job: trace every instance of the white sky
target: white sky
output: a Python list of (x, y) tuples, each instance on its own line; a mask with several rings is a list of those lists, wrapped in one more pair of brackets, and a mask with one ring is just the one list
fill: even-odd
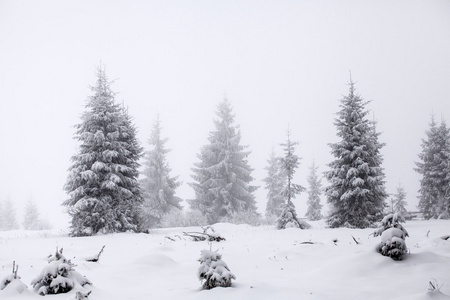
[[(145, 147), (156, 113), (160, 113), (164, 136), (169, 138), (168, 146), (173, 149), (168, 158), (173, 171), (185, 183), (191, 182), (190, 170), (213, 125), (216, 106), (226, 92), (233, 105), (237, 123), (241, 126), (243, 144), (248, 145), (252, 153), (249, 158), (256, 184), (261, 186), (257, 193), (260, 212), (265, 209), (266, 192), (263, 188), (264, 168), (271, 149), (284, 141), (287, 127), (291, 127), (293, 139), (300, 142), (297, 153), (303, 159), (297, 174), (297, 182), (305, 186), (309, 167), (314, 159), (322, 172), (327, 170), (326, 164), (332, 160), (328, 143), (337, 141), (333, 123), (342, 95), (347, 94), (350, 69), (358, 91), (370, 104), (381, 132), (380, 141), (388, 144), (383, 149), (388, 193), (394, 193), (399, 182), (405, 186), (410, 209), (416, 209), (420, 177), (413, 170), (432, 111), (438, 119), (450, 120), (450, 2), (446, 0), (307, 1), (18, 1), (0, 1), (0, 98), (2, 115), (0, 119), (0, 201), (10, 197), (16, 205), (20, 222), (24, 203), (31, 197), (40, 205), (42, 215), (62, 227), (68, 219), (60, 205), (66, 197), (63, 189), (71, 157), (78, 147), (72, 137), (89, 92), (88, 85), (95, 81), (95, 67), (101, 62), (106, 65), (108, 77), (117, 80), (112, 87), (119, 101), (124, 101), (139, 128), (139, 137)], [(306, 192), (294, 202), (301, 216), (305, 213)], [(181, 198), (193, 198), (193, 191), (185, 184), (177, 191)]]

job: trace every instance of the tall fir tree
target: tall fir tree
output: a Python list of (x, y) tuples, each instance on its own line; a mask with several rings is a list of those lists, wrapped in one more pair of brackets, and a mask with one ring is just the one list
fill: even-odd
[(354, 83), (350, 81), (349, 94), (341, 100), (340, 109), (334, 123), (337, 129), (337, 134), (341, 141), (329, 144), (335, 160), (328, 165), (331, 169), (325, 174), (330, 184), (326, 190), (327, 200), (331, 207), (331, 212), (327, 221), (331, 227), (345, 227), (366, 228), (381, 220), (387, 195), (384, 184), (385, 175), (382, 166), (382, 157), (379, 150), (385, 145), (378, 141), (379, 134), (376, 130), (375, 123), (367, 120), (368, 111), (365, 107), (368, 103), (355, 93)]
[(276, 156), (275, 152), (272, 151), (269, 158), (267, 162), (268, 164), (265, 169), (267, 172), (267, 176), (264, 180), (267, 193), (267, 202), (265, 214), (267, 219), (269, 220), (274, 218), (280, 216), (283, 209), (285, 203), (285, 199), (283, 195), (283, 191), (286, 179), (286, 176), (282, 168), (280, 158)]
[(145, 176), (140, 182), (144, 200), (142, 215), (143, 226), (148, 228), (159, 226), (162, 217), (173, 209), (181, 209), (181, 199), (175, 196), (176, 189), (182, 184), (178, 180), (178, 176), (172, 177), (170, 175), (171, 170), (167, 161), (166, 156), (169, 151), (165, 145), (168, 139), (161, 137), (161, 123), (158, 115), (152, 129), (151, 136), (148, 142), (151, 149), (145, 153), (145, 159), (143, 164), (145, 168), (142, 175)]
[(24, 213), (23, 224), (22, 222), (23, 229), (28, 230), (38, 230), (40, 226), (39, 212), (35, 202), (30, 199), (29, 199), (26, 204)]
[(281, 144), (284, 150), (284, 156), (280, 158), (281, 168), (286, 177), (285, 185), (283, 189), (282, 194), (286, 201), (280, 216), (277, 221), (277, 229), (284, 229), (287, 227), (292, 227), (305, 228), (304, 222), (300, 222), (297, 216), (296, 209), (292, 201), (298, 193), (299, 194), (306, 189), (298, 184), (293, 183), (294, 174), (300, 163), (300, 158), (295, 153), (295, 148), (298, 143), (294, 142), (290, 139), (290, 132), (288, 129), (287, 136), (287, 140), (285, 144)]
[(5, 230), (12, 230), (19, 229), (19, 227), (16, 216), (16, 210), (9, 196), (8, 196), (7, 200), (3, 202), (2, 208), (1, 211), (0, 219), (2, 219), (2, 223), (3, 227), (1, 228), (0, 229)]
[(448, 128), (445, 121), (442, 121), (441, 126), (441, 134), (444, 141), (444, 148), (443, 153), (444, 160), (442, 165), (444, 170), (445, 178), (445, 184), (443, 190), (442, 205), (441, 212), (439, 217), (441, 218), (450, 219), (450, 128)]
[(131, 118), (125, 110), (115, 103), (115, 93), (111, 90), (109, 81), (103, 68), (99, 67), (97, 71), (97, 80), (95, 85), (91, 87), (93, 95), (89, 97), (85, 110), (81, 117), (82, 122), (76, 126), (75, 138), (80, 144), (78, 153), (72, 157), (65, 189), (69, 197), (63, 204), (68, 207), (68, 212), (71, 217), (71, 234), (75, 236), (91, 235), (100, 232), (105, 233), (112, 232), (139, 231), (139, 217), (142, 198), (137, 178), (139, 174), (138, 163), (142, 150), (136, 138), (136, 129), (133, 125)]
[(393, 198), (393, 213), (397, 213), (403, 220), (407, 214), (408, 213), (406, 208), (407, 204), (406, 197), (406, 193), (402, 185), (400, 184), (399, 184)]
[(198, 210), (206, 215), (209, 223), (215, 223), (233, 215), (232, 214), (245, 211), (256, 214), (256, 206), (255, 197), (253, 193), (258, 187), (249, 184), (254, 180), (250, 173), (254, 170), (249, 166), (247, 159), (250, 152), (245, 150), (247, 147), (240, 144), (241, 136), (240, 127), (234, 124), (234, 116), (230, 102), (225, 98), (218, 106), (217, 113), (217, 117), (214, 121), (215, 126), (215, 130), (210, 132), (208, 140), (210, 144), (203, 146), (198, 157), (200, 161), (192, 169), (193, 173), (192, 177), (196, 182), (189, 184), (195, 191), (196, 198), (188, 201), (191, 207)]
[(308, 190), (308, 197), (307, 204), (308, 208), (306, 214), (306, 216), (308, 219), (313, 221), (322, 219), (322, 215), (321, 210), (323, 206), (320, 202), (320, 197), (322, 193), (322, 184), (318, 174), (318, 168), (313, 161), (312, 167), (311, 165), (310, 169), (310, 173), (307, 180), (309, 185)]
[(419, 155), (420, 162), (416, 162), (416, 170), (422, 177), (420, 181), (419, 198), (419, 208), (426, 219), (442, 217), (449, 218), (450, 195), (449, 191), (450, 179), (449, 168), (450, 154), (449, 150), (450, 140), (450, 134), (446, 124), (443, 120), (439, 127), (432, 116), (429, 129), (426, 132), (426, 139), (422, 139), (422, 151)]

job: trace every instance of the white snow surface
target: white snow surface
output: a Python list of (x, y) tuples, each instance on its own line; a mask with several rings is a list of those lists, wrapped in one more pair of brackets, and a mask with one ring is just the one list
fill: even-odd
[[(211, 243), (211, 250), (218, 251), (236, 277), (231, 287), (202, 290), (197, 274), (201, 250), (210, 250), (210, 243), (193, 241), (182, 235), (183, 231), (200, 231), (197, 227), (183, 228), (157, 229), (148, 234), (137, 234), (131, 233), (100, 235), (92, 237), (72, 238), (61, 232), (43, 231), (39, 232), (23, 231), (0, 232), (0, 279), (11, 274), (13, 259), (19, 266), (18, 274), (27, 286), (48, 264), (47, 256), (55, 251), (55, 247), (64, 248), (64, 256), (78, 266), (74, 268), (94, 284), (85, 289), (93, 291), (88, 299), (97, 300), (106, 299), (308, 299), (450, 299), (450, 240), (445, 240), (440, 237), (450, 234), (450, 220), (433, 220), (429, 221), (409, 221), (404, 224), (409, 232), (406, 242), (410, 253), (401, 261), (395, 261), (376, 252), (375, 248), (380, 242), (380, 237), (373, 237), (373, 229), (326, 228), (323, 221), (311, 222), (311, 229), (303, 230), (295, 228), (276, 230), (274, 226), (253, 227), (248, 225), (215, 224), (213, 229), (227, 240)], [(30, 288), (20, 293), (12, 286), (0, 292), (0, 299), (43, 299)], [(75, 298), (76, 288), (69, 293), (47, 296), (54, 300)], [(98, 253), (103, 245), (106, 245), (98, 263), (88, 262), (83, 259)], [(439, 284), (440, 290), (433, 293), (428, 292), (429, 282), (434, 280)], [(165, 238), (172, 237), (175, 241)], [(359, 243), (355, 243), (353, 236)]]

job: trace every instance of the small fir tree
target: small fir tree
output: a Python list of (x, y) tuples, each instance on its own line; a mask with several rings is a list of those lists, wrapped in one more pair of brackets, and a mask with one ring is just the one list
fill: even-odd
[(74, 289), (84, 291), (84, 285), (93, 285), (87, 278), (83, 276), (74, 269), (75, 265), (64, 257), (61, 250), (56, 249), (55, 254), (50, 256), (48, 261), (49, 263), (31, 283), (36, 292), (43, 296), (50, 294), (66, 293)]
[(284, 229), (288, 227), (295, 227), (303, 229), (307, 227), (305, 223), (298, 220), (296, 211), (295, 206), (292, 201), (298, 193), (299, 194), (306, 189), (298, 184), (293, 183), (293, 178), (297, 168), (298, 168), (300, 159), (295, 153), (295, 146), (299, 143), (291, 141), (290, 136), (290, 132), (288, 129), (287, 136), (287, 140), (285, 144), (280, 145), (284, 147), (284, 156), (280, 160), (281, 166), (286, 178), (285, 186), (282, 193), (285, 199), (286, 203), (284, 206), (283, 210), (277, 221), (277, 229)]
[(450, 155), (449, 149), (450, 139), (449, 129), (447, 128), (446, 124), (443, 120), (439, 127), (432, 116), (429, 129), (426, 132), (427, 138), (422, 140), (422, 151), (419, 155), (420, 162), (416, 162), (416, 166), (415, 170), (421, 175), (419, 194), (419, 208), (426, 219), (449, 216), (450, 195), (449, 191), (450, 181), (449, 167)]
[(77, 236), (90, 235), (100, 232), (106, 233), (111, 232), (139, 231), (139, 217), (142, 198), (137, 178), (139, 174), (138, 169), (138, 161), (142, 151), (136, 138), (136, 130), (131, 121), (131, 117), (114, 100), (115, 93), (111, 90), (109, 81), (103, 69), (98, 68), (96, 85), (91, 88), (93, 95), (89, 97), (86, 109), (82, 116), (82, 122), (76, 126), (75, 139), (81, 143), (78, 153), (72, 157), (72, 162), (65, 188), (70, 198), (63, 203), (68, 209), (69, 214), (72, 218), (71, 225), (72, 235)]
[(169, 213), (174, 209), (179, 210), (183, 208), (180, 206), (181, 199), (175, 196), (175, 191), (181, 184), (178, 180), (178, 176), (172, 178), (170, 175), (171, 170), (167, 161), (166, 156), (169, 151), (165, 146), (167, 139), (161, 138), (161, 123), (158, 115), (154, 124), (149, 141), (151, 149), (145, 153), (145, 160), (143, 164), (145, 168), (143, 173), (144, 177), (140, 182), (143, 194), (144, 200), (142, 215), (143, 226), (147, 227), (154, 227), (161, 224), (161, 220), (163, 216)]
[(377, 251), (383, 255), (391, 257), (394, 260), (401, 260), (404, 254), (406, 254), (408, 250), (406, 246), (405, 239), (409, 235), (405, 228), (400, 224), (400, 219), (397, 213), (389, 214), (383, 218), (382, 222), (382, 226), (374, 232), (374, 237), (381, 236), (381, 243), (377, 247)]
[(355, 92), (354, 84), (351, 80), (349, 94), (343, 98), (340, 105), (341, 109), (335, 122), (337, 134), (342, 140), (336, 143), (329, 144), (335, 160), (328, 165), (331, 169), (325, 174), (330, 184), (326, 189), (327, 200), (331, 207), (331, 212), (327, 221), (331, 227), (339, 227), (343, 226), (360, 228), (364, 228), (374, 225), (376, 221), (381, 219), (387, 195), (385, 191), (384, 172), (382, 166), (382, 157), (379, 150), (385, 145), (378, 141), (379, 134), (376, 130), (375, 123), (367, 120), (366, 102)]
[(200, 266), (198, 270), (198, 276), (202, 283), (202, 288), (208, 290), (217, 287), (230, 287), (232, 283), (232, 279), (236, 279), (235, 275), (231, 272), (227, 265), (222, 259), (222, 255), (215, 251), (205, 250), (201, 250), (201, 256), (198, 261), (200, 262)]
[(210, 224), (218, 222), (230, 216), (235, 212), (244, 211), (251, 212), (257, 215), (256, 208), (256, 203), (254, 193), (257, 187), (249, 184), (253, 179), (250, 173), (254, 170), (249, 166), (247, 159), (250, 152), (244, 150), (248, 147), (240, 145), (241, 134), (239, 127), (234, 124), (234, 116), (230, 102), (226, 99), (218, 105), (217, 118), (214, 122), (215, 126), (215, 130), (209, 133), (209, 144), (205, 145), (198, 156), (200, 162), (195, 164), (192, 177), (196, 182), (189, 184), (195, 191), (196, 198), (188, 201), (192, 209), (200, 210), (207, 218)]
[(280, 158), (276, 156), (273, 150), (267, 162), (268, 164), (265, 169), (267, 172), (267, 176), (264, 180), (267, 193), (267, 202), (265, 214), (268, 220), (272, 219), (281, 215), (285, 203), (285, 199), (283, 195), (283, 191), (285, 184), (286, 180), (286, 176), (283, 170), (281, 165)]
[(322, 193), (322, 185), (320, 179), (318, 175), (318, 167), (316, 167), (314, 161), (310, 169), (310, 174), (308, 178), (308, 182), (309, 186), (308, 191), (308, 199), (307, 203), (308, 207), (306, 214), (307, 218), (312, 221), (319, 220), (322, 218), (321, 210), (323, 205), (320, 202), (320, 197)]
[(398, 185), (396, 194), (394, 194), (393, 203), (393, 213), (397, 214), (399, 219), (402, 220), (405, 218), (408, 213), (406, 208), (407, 204), (406, 200), (406, 193), (402, 185), (400, 184)]

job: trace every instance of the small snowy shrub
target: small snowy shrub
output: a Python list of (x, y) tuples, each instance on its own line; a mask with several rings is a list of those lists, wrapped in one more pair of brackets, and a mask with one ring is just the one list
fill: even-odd
[(39, 276), (34, 279), (31, 283), (36, 291), (41, 295), (64, 293), (68, 292), (75, 288), (79, 288), (80, 289), (87, 284), (92, 284), (88, 279), (74, 270), (74, 265), (62, 255), (62, 249), (58, 251), (57, 249), (55, 254), (49, 257), (49, 264), (44, 268)]
[(8, 286), (15, 286), (12, 288), (16, 289), (16, 290), (19, 294), (23, 292), (28, 287), (21, 281), (21, 277), (17, 275), (18, 267), (19, 266), (14, 263), (16, 262), (13, 262), (13, 268), (12, 273), (7, 276), (0, 281), (0, 291), (5, 289)]
[(198, 272), (198, 276), (201, 281), (204, 281), (202, 285), (202, 289), (211, 289), (217, 287), (230, 287), (232, 279), (236, 278), (234, 274), (230, 272), (229, 268), (225, 262), (221, 260), (222, 255), (214, 251), (206, 250), (202, 250), (200, 260), (199, 258), (200, 266)]
[(405, 239), (408, 235), (408, 233), (401, 224), (397, 213), (393, 214), (389, 214), (383, 218), (382, 223), (382, 227), (374, 232), (374, 236), (381, 236), (381, 243), (377, 246), (377, 251), (383, 255), (391, 257), (394, 260), (401, 260), (403, 255), (407, 253), (408, 250), (406, 246)]

